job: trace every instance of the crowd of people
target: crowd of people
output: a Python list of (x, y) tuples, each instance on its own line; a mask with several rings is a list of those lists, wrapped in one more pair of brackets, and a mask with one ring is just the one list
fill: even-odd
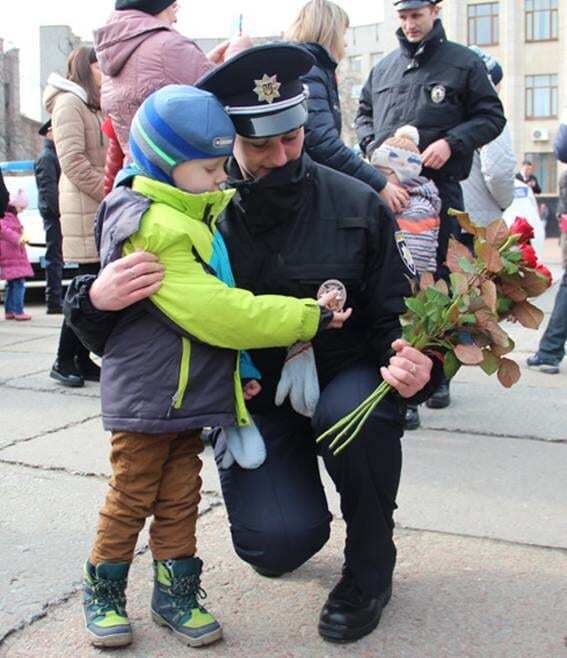
[[(450, 384), (436, 355), (422, 353), (401, 340), (400, 318), (412, 279), (426, 272), (448, 280), (446, 257), (450, 237), (472, 246), (449, 209), (467, 210), (475, 223), (487, 226), (513, 201), (516, 160), (498, 91), (504, 72), (492, 56), (447, 40), (436, 0), (394, 0), (400, 46), (375, 65), (361, 93), (355, 127), (363, 158), (343, 143), (336, 70), (345, 53), (349, 16), (330, 0), (307, 1), (280, 43), (256, 46), (245, 35), (223, 43), (208, 54), (176, 30), (176, 0), (116, 0), (114, 13), (95, 34), (94, 48), (77, 48), (69, 57), (67, 75), (51, 74), (43, 101), (51, 119), (40, 129), (46, 143), (36, 163), (40, 210), (46, 230), (46, 312), (65, 315), (51, 377), (70, 388), (101, 380), (103, 425), (110, 432), (112, 477), (84, 574), (84, 611), (88, 635), (95, 646), (125, 646), (133, 640), (124, 594), (138, 534), (149, 516), (154, 572), (152, 617), (190, 647), (213, 643), (222, 636), (221, 624), (202, 606), (202, 562), (195, 547), (203, 428), (209, 428), (236, 553), (263, 577), (278, 577), (297, 568), (320, 550), (329, 537), (330, 517), (316, 459), (320, 455), (338, 491), (347, 531), (342, 574), (321, 610), (318, 633), (329, 642), (355, 641), (374, 630), (391, 595), (396, 554), (393, 517), (400, 476), (402, 433), (420, 426), (418, 404), (440, 409), (450, 404)], [(0, 232), (0, 264), (7, 283), (5, 319), (24, 320), (24, 280), (29, 274), (23, 230), (17, 216), (25, 200), (8, 198), (0, 186), (4, 214)], [(395, 389), (367, 420), (356, 443), (336, 458), (314, 439), (361, 403), (383, 378)], [(567, 283), (564, 275), (550, 322), (530, 366), (557, 373), (567, 337)], [(77, 274), (63, 300), (62, 273), (64, 261), (78, 264)], [(537, 194), (541, 189), (527, 160), (517, 177)], [(567, 129), (558, 137), (558, 158), (567, 161)], [(561, 207), (562, 225), (567, 236), (567, 207)], [(102, 371), (91, 357), (91, 352), (102, 356)], [(567, 174), (560, 184), (567, 204)]]

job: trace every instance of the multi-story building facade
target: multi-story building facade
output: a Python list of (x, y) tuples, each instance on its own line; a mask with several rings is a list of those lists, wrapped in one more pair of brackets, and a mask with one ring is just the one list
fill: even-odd
[(501, 93), (518, 159), (526, 157), (533, 162), (544, 193), (553, 193), (557, 190), (558, 167), (553, 151), (553, 142), (561, 119), (567, 122), (567, 4), (562, 0), (462, 0), (458, 2), (447, 2), (443, 10), (443, 18), (450, 38), (468, 45), (476, 44), (499, 61), (504, 71)]
[(25, 160), (35, 158), (42, 142), (37, 132), (40, 124), (32, 119), (23, 115), (20, 108), (20, 70), (19, 49), (11, 49), (4, 52), (3, 40), (0, 38), (0, 161), (15, 160)]
[[(526, 157), (533, 162), (544, 193), (556, 194), (559, 167), (553, 154), (553, 143), (560, 121), (567, 122), (567, 3), (562, 0), (448, 0), (443, 5), (442, 18), (449, 38), (462, 44), (478, 46), (497, 59), (504, 71), (501, 95), (512, 134), (515, 151), (519, 160)], [(381, 52), (388, 53), (398, 45), (394, 35), (397, 28), (395, 13), (390, 3), (386, 0), (384, 23), (350, 28), (348, 37), (349, 45), (346, 61), (340, 69), (349, 81), (355, 75), (359, 84), (366, 80), (372, 66), (379, 58)], [(347, 99), (356, 96), (357, 88), (342, 88), (342, 96), (347, 106), (353, 103)], [(352, 128), (348, 124), (345, 128), (345, 139), (352, 144), (355, 140)], [(351, 112), (347, 111), (347, 124), (352, 121)]]
[[(92, 46), (92, 42), (83, 41), (80, 37), (74, 34), (69, 26), (65, 25), (49, 25), (40, 27), (40, 86), (42, 93), (45, 88), (49, 76), (53, 71), (65, 76), (66, 72), (68, 55), (77, 47), (85, 46), (89, 47)], [(43, 119), (46, 120), (48, 115), (43, 107), (41, 109)]]

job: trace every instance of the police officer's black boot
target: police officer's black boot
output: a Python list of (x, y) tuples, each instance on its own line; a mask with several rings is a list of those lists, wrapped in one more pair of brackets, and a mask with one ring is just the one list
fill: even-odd
[(367, 635), (375, 629), (379, 622), (384, 608), (390, 600), (392, 592), (391, 584), (378, 597), (373, 597), (361, 591), (350, 574), (344, 569), (342, 578), (331, 592), (321, 612), (318, 630), (323, 639), (331, 642), (344, 643), (355, 641)]
[(420, 426), (420, 421), (419, 410), (418, 405), (410, 405), (408, 404), (406, 409), (404, 426), (405, 430), (417, 430)]
[(427, 407), (433, 409), (440, 409), (448, 407), (451, 403), (449, 384), (449, 379), (443, 378), (438, 387), (432, 395), (426, 402)]

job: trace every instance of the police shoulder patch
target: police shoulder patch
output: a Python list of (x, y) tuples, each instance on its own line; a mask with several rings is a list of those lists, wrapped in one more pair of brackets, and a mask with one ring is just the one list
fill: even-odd
[(417, 270), (410, 251), (406, 244), (404, 235), (402, 231), (397, 231), (395, 234), (395, 239), (397, 248), (401, 258), (404, 264), (413, 277), (417, 276)]

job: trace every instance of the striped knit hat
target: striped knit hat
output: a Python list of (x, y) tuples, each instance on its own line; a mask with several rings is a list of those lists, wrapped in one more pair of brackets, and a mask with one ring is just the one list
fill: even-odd
[(131, 126), (129, 142), (130, 154), (137, 167), (148, 177), (173, 185), (172, 171), (177, 165), (190, 160), (216, 158), (230, 155), (234, 144), (235, 130), (232, 122), (215, 96), (208, 92), (186, 85), (169, 85), (157, 91), (147, 98), (137, 111)]

